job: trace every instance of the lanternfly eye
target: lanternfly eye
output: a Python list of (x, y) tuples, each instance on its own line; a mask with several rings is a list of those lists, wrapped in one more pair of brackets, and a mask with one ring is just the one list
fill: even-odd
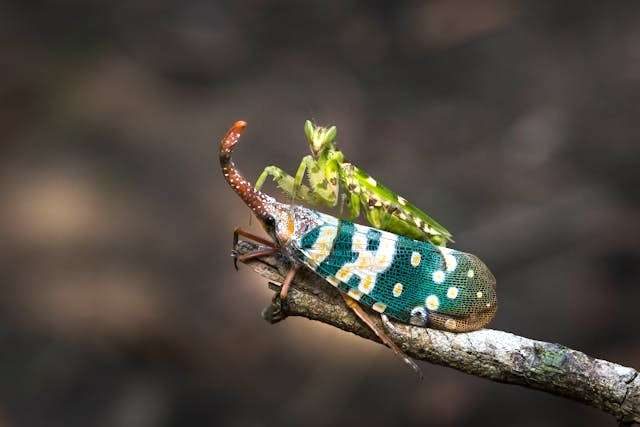
[(428, 316), (427, 312), (425, 308), (421, 306), (418, 306), (413, 308), (411, 312), (410, 323), (417, 326), (425, 326), (428, 320)]

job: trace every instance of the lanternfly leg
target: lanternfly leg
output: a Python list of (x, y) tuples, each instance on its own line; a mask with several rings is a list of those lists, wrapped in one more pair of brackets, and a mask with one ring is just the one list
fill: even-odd
[(273, 248), (277, 247), (275, 243), (271, 241), (251, 233), (244, 230), (240, 228), (236, 228), (234, 231), (234, 238), (233, 242), (235, 247), (238, 242), (238, 236), (240, 235)]
[(270, 255), (278, 251), (276, 244), (266, 239), (246, 231), (240, 228), (235, 228), (233, 236), (233, 250), (237, 246), (238, 240), (238, 236), (242, 236), (248, 238), (252, 240), (270, 247), (271, 249), (260, 250), (252, 253), (243, 255), (238, 257), (234, 255), (234, 266), (238, 271), (237, 261), (245, 262), (246, 261), (253, 258)]
[(420, 380), (422, 380), (423, 376), (421, 369), (405, 354), (402, 351), (387, 334), (387, 333), (376, 325), (371, 318), (357, 302), (348, 296), (341, 293), (341, 295), (347, 305), (381, 340), (387, 346), (397, 355), (402, 358), (404, 362), (416, 372)]
[(274, 248), (267, 248), (269, 249), (260, 250), (250, 253), (246, 254), (236, 257), (236, 260), (244, 263), (245, 262), (251, 259), (258, 258), (271, 255), (278, 252), (278, 249)]
[(280, 292), (280, 296), (281, 300), (285, 300), (288, 294), (288, 291), (291, 284), (299, 267), (300, 266), (293, 266), (288, 272), (282, 284), (282, 286)]

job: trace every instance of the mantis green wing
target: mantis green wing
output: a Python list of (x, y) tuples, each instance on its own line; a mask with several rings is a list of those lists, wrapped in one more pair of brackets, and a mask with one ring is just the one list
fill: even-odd
[(374, 226), (396, 234), (403, 235), (418, 240), (428, 240), (440, 246), (450, 240), (452, 236), (449, 231), (434, 219), (401, 196), (394, 192), (377, 181), (361, 169), (349, 163), (344, 163), (343, 168), (345, 175), (345, 181), (351, 184), (350, 190), (360, 194), (363, 204), (367, 207), (365, 211), (369, 222)]

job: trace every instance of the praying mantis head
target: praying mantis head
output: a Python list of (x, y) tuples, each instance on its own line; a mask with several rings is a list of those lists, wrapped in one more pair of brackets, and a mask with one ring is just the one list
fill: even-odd
[(334, 143), (337, 133), (337, 128), (333, 126), (326, 128), (319, 126), (315, 126), (310, 120), (306, 120), (304, 127), (305, 134), (307, 138), (313, 157), (317, 159), (324, 150), (335, 148)]

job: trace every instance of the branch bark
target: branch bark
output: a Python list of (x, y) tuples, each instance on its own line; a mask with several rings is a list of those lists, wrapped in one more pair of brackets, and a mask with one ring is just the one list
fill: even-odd
[[(394, 323), (395, 328), (392, 337), (407, 354), (416, 359), (453, 368), (466, 373), (499, 382), (519, 385), (566, 397), (602, 410), (616, 417), (621, 426), (640, 423), (640, 377), (637, 370), (593, 357), (558, 344), (534, 340), (501, 331), (485, 329), (468, 333), (454, 333)], [(306, 269), (300, 269), (290, 289), (286, 302), (281, 303), (276, 295), (272, 304), (263, 311), (263, 317), (273, 323), (280, 321), (289, 316), (299, 316), (325, 323), (373, 341), (380, 342), (374, 334), (353, 315), (343, 302), (337, 290), (314, 273)], [(278, 289), (276, 283), (281, 283), (289, 267), (288, 261), (282, 255), (277, 254), (269, 257), (251, 260), (246, 263), (256, 272), (270, 281), (272, 289)], [(241, 240), (235, 248), (239, 255), (252, 252), (263, 247)]]

